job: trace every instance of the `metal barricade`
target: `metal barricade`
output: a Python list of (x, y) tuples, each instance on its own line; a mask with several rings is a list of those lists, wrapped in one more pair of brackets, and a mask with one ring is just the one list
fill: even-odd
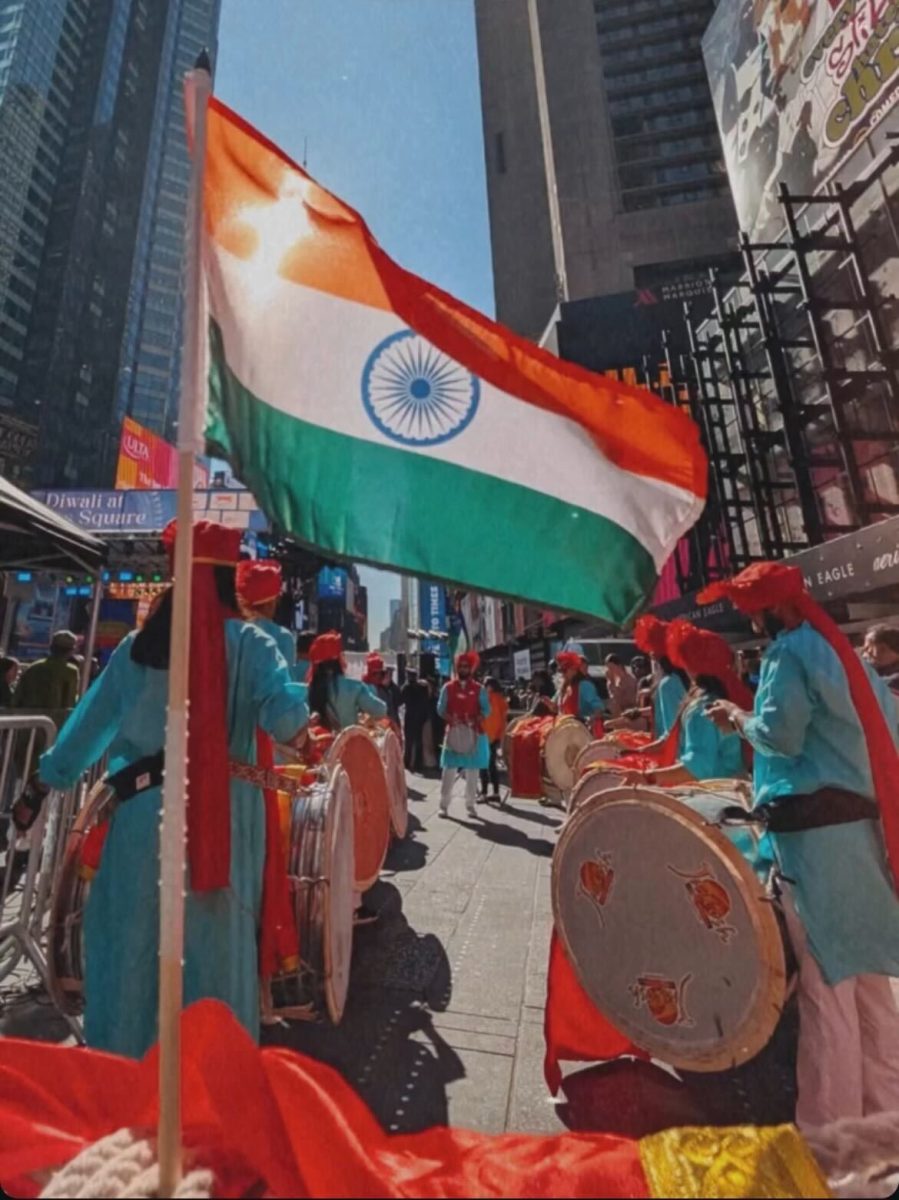
[[(40, 754), (55, 743), (58, 725), (50, 716), (33, 714), (12, 715), (0, 714), (0, 853), (6, 855), (0, 862), (0, 982), (8, 977), (26, 959), (45, 988), (47, 983), (46, 939), (54, 882), (57, 878), (68, 834), (87, 790), (103, 771), (100, 764), (68, 791), (51, 791), (45, 798), (35, 822), (26, 834), (20, 834), (13, 821), (13, 807), (25, 784), (37, 770)], [(67, 1017), (72, 1030), (81, 1038), (80, 1023)]]

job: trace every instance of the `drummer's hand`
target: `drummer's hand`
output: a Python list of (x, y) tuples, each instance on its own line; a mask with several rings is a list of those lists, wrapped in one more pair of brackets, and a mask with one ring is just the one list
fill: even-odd
[(706, 707), (704, 711), (706, 716), (722, 731), (733, 731), (733, 721), (739, 711), (738, 705), (726, 700), (716, 700)]
[(303, 726), (288, 744), (292, 748), (296, 750), (302, 750), (309, 740), (310, 735), (308, 726)]

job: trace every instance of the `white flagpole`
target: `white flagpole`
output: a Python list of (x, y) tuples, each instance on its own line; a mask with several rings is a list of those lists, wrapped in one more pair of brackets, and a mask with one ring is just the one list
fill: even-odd
[(551, 228), (556, 280), (557, 294), (559, 301), (568, 301), (569, 295), (563, 235), (547, 96), (545, 74), (537, 0), (528, 0), (528, 11), (535, 77), (540, 127)]
[(212, 84), (205, 51), (186, 78), (188, 122), (193, 131), (193, 155), (185, 234), (185, 285), (178, 439), (178, 529), (174, 565), (174, 583), (164, 775), (160, 839), (159, 1088), (158, 1150), (161, 1198), (173, 1196), (182, 1175), (180, 1022), (183, 992), (188, 703), (190, 632), (194, 457), (202, 448), (202, 430), (205, 394), (205, 329), (202, 319), (202, 284), (203, 183), (206, 145), (206, 112)]

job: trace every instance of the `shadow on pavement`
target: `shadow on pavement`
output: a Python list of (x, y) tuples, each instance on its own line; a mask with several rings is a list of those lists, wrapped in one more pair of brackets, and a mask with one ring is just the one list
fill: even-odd
[(552, 857), (554, 844), (544, 838), (532, 838), (526, 833), (511, 826), (492, 821), (483, 814), (483, 805), (477, 818), (463, 817), (456, 817), (451, 812), (448, 819), (470, 827), (481, 837), (496, 844), (514, 846), (541, 857)]
[(559, 813), (555, 817), (538, 808), (531, 809), (515, 807), (510, 802), (503, 807), (505, 812), (516, 817), (555, 829), (561, 828), (564, 820), (563, 814)]
[(426, 844), (417, 839), (415, 835), (423, 830), (422, 822), (411, 812), (408, 818), (408, 828), (406, 836), (403, 840), (392, 840), (385, 862), (384, 870), (388, 872), (399, 872), (419, 870), (425, 866), (428, 856), (428, 848)]
[(277, 1026), (263, 1031), (264, 1043), (289, 1047), (333, 1066), (356, 1089), (385, 1128), (394, 1132), (412, 1132), (448, 1121), (447, 1085), (465, 1076), (464, 1062), (434, 1027), (431, 1014), (448, 1008), (452, 989), (451, 967), (443, 945), (434, 934), (418, 935), (402, 914), (399, 890), (382, 879), (366, 896), (366, 903), (382, 914), (377, 925), (356, 929), (348, 1004), (341, 1024), (335, 1028), (325, 1021)]

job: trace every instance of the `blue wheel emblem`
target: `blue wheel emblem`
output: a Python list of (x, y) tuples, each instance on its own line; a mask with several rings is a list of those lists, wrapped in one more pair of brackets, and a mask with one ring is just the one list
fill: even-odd
[(369, 356), (362, 376), (362, 396), (365, 409), (376, 428), (388, 438), (405, 445), (421, 447), (439, 444), (459, 435), (473, 420), (479, 404), (479, 381), (476, 377), (412, 330), (404, 330), (384, 339)]

